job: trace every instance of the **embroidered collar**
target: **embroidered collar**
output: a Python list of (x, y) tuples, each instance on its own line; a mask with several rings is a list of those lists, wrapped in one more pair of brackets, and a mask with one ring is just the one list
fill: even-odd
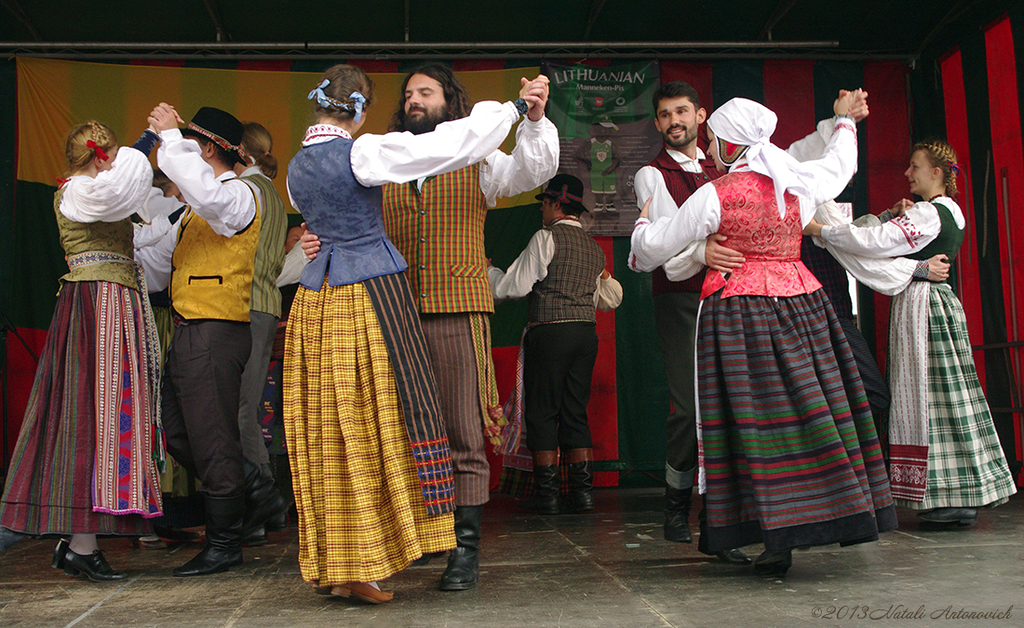
[(570, 215), (567, 215), (554, 219), (550, 225), (547, 225), (548, 230), (549, 229), (561, 223), (565, 223), (569, 225), (573, 225), (578, 227), (582, 227), (582, 223), (578, 217)]
[(353, 139), (350, 133), (341, 127), (329, 124), (317, 124), (309, 127), (302, 142), (302, 146), (306, 146), (325, 142), (337, 138)]

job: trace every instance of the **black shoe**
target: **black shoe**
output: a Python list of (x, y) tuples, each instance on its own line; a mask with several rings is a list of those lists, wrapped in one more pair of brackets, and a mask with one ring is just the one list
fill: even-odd
[(594, 511), (594, 503), (592, 494), (594, 473), (591, 448), (569, 449), (569, 464), (568, 477), (570, 484), (570, 491), (568, 501), (569, 511), (577, 513)]
[(439, 558), (448, 552), (444, 551), (439, 551), (441, 552), (425, 553), (411, 563), (410, 566), (423, 566), (429, 564), (434, 558)]
[(66, 554), (69, 550), (69, 539), (61, 538), (58, 543), (53, 552), (53, 557), (50, 565), (55, 569), (61, 569), (64, 567)]
[(287, 509), (279, 514), (268, 519), (264, 524), (265, 531), (269, 533), (281, 531), (288, 529), (288, 511), (291, 507), (290, 503)]
[(770, 552), (766, 550), (754, 562), (754, 566), (755, 572), (763, 575), (778, 576), (784, 576), (792, 565), (792, 551), (788, 550), (783, 552)]
[(955, 523), (962, 527), (972, 526), (976, 521), (978, 513), (976, 508), (944, 507), (916, 514), (919, 518), (930, 523), (935, 523), (950, 524)]
[(738, 548), (734, 548), (726, 551), (719, 551), (714, 553), (720, 560), (728, 564), (737, 565), (748, 565), (753, 562), (751, 558)]
[(68, 549), (65, 554), (63, 564), (65, 574), (73, 576), (83, 573), (91, 580), (98, 582), (121, 580), (127, 578), (127, 573), (113, 571), (104, 558), (102, 551), (96, 550), (89, 555), (80, 555)]
[(668, 486), (665, 495), (665, 507), (664, 538), (668, 541), (680, 543), (692, 543), (692, 535), (688, 525), (688, 518), (692, 503), (692, 488), (678, 489)]
[(235, 497), (205, 497), (206, 518), (206, 546), (199, 554), (185, 564), (173, 571), (174, 575), (182, 577), (205, 575), (222, 572), (243, 563), (241, 546), (245, 501), (245, 497), (240, 495)]
[(477, 585), (479, 570), (479, 552), (480, 528), (483, 506), (476, 506), (456, 507), (455, 516), (455, 533), (458, 546), (450, 552), (447, 567), (442, 575), (439, 588), (444, 591), (455, 591), (473, 588)]

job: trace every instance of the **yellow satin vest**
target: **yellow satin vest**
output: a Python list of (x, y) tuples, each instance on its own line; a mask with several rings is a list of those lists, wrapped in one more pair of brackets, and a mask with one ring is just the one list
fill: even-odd
[(174, 311), (187, 320), (210, 319), (249, 322), (255, 253), (259, 242), (261, 214), (258, 197), (254, 194), (256, 210), (253, 222), (241, 232), (227, 238), (216, 233), (205, 220), (193, 212), (191, 208), (187, 209), (180, 222), (177, 242), (172, 259), (173, 270), (170, 289)]

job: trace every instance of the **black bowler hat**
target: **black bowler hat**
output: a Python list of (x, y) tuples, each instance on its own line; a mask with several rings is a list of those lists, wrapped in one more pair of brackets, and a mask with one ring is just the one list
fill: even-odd
[(566, 174), (558, 174), (550, 180), (545, 190), (535, 197), (538, 201), (547, 198), (552, 198), (577, 209), (581, 212), (589, 211), (583, 204), (583, 195), (584, 191), (583, 182), (578, 178), (572, 175)]
[(203, 107), (197, 111), (185, 129), (180, 130), (184, 136), (202, 136), (212, 141), (232, 155), (238, 162), (244, 165), (250, 165), (246, 162), (244, 151), (240, 146), (244, 130), (242, 123), (230, 113), (211, 107)]

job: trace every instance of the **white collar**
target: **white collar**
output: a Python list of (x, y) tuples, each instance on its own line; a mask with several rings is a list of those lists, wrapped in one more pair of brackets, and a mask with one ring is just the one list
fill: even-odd
[(335, 125), (327, 124), (316, 124), (309, 127), (302, 142), (303, 147), (330, 141), (337, 138), (353, 139), (350, 133), (344, 129)]
[(666, 147), (667, 154), (675, 161), (680, 164), (696, 161), (697, 162), (704, 161), (707, 157), (699, 147), (696, 148), (697, 155), (697, 159), (692, 159), (683, 152), (672, 149)]

